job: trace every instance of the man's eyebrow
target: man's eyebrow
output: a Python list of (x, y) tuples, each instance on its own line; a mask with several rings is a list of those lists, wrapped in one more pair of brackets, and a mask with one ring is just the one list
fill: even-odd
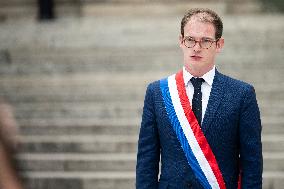
[(214, 40), (214, 38), (208, 37), (203, 37), (200, 39), (205, 40)]
[[(201, 40), (216, 40), (214, 38), (208, 37), (201, 37)], [(195, 37), (189, 36), (185, 36), (185, 38), (197, 39)]]
[(190, 36), (185, 36), (185, 38), (193, 38), (194, 40), (194, 37)]

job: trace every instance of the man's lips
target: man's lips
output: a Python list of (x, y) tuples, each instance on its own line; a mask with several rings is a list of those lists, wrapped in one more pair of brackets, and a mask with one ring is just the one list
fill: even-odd
[(196, 61), (203, 59), (202, 58), (202, 57), (197, 55), (193, 55), (189, 57), (192, 57), (190, 58)]

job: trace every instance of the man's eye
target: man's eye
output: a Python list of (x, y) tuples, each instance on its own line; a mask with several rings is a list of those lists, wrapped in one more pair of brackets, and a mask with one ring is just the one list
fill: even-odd
[(195, 42), (195, 40), (191, 38), (187, 38), (186, 41), (191, 42)]
[(210, 39), (204, 39), (201, 41), (207, 43), (212, 42)]

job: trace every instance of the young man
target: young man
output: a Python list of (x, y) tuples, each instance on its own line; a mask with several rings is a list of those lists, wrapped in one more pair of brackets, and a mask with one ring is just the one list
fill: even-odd
[[(183, 18), (181, 24), (181, 34), (179, 38), (179, 43), (184, 55), (184, 65), (181, 71), (167, 78), (151, 83), (147, 89), (144, 104), (142, 120), (139, 138), (136, 172), (136, 189), (175, 189), (192, 188), (196, 189), (209, 188), (218, 188), (237, 189), (239, 177), (241, 177), (241, 189), (262, 189), (262, 161), (261, 126), (260, 115), (254, 89), (251, 85), (221, 74), (215, 69), (215, 56), (220, 52), (224, 45), (224, 40), (222, 36), (223, 25), (219, 16), (210, 9), (191, 9)], [(161, 159), (161, 167), (159, 171), (159, 160)]]

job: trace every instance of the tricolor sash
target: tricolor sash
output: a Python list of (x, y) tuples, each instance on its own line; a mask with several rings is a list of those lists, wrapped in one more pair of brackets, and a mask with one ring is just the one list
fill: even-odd
[(206, 189), (225, 189), (225, 183), (215, 157), (205, 137), (191, 108), (189, 100), (186, 91), (183, 76), (183, 71), (180, 72), (160, 81), (160, 86), (167, 113), (174, 130), (180, 142), (188, 162), (194, 173), (202, 185)]

